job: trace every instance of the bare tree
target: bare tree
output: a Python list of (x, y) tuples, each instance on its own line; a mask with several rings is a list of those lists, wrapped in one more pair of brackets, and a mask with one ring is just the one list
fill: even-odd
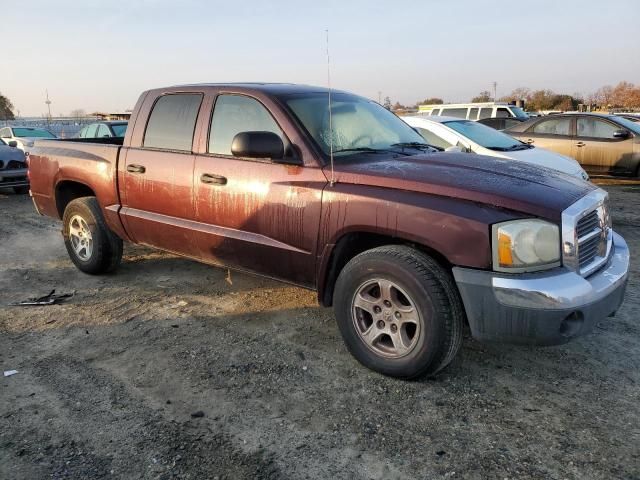
[(13, 113), (14, 106), (8, 98), (0, 93), (0, 120), (13, 120), (15, 117)]
[(73, 118), (79, 119), (87, 116), (85, 110), (81, 109), (75, 109), (70, 112), (69, 116)]
[(485, 90), (485, 91), (480, 92), (478, 96), (472, 98), (471, 102), (475, 103), (480, 102), (488, 102), (492, 100), (492, 97), (490, 92)]

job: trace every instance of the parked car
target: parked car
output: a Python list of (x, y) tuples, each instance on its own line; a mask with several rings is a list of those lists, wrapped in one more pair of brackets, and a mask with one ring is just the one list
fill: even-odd
[(76, 134), (75, 138), (111, 138), (113, 137), (124, 138), (127, 128), (128, 122), (124, 121), (105, 121), (103, 122), (97, 122), (85, 126)]
[(623, 114), (617, 113), (619, 114), (615, 114), (615, 115), (623, 118), (633, 122), (635, 123), (640, 122), (640, 114)]
[(490, 127), (497, 130), (501, 131), (512, 126), (519, 124), (525, 120), (512, 117), (508, 118), (502, 117), (495, 117), (493, 118), (488, 118), (477, 120), (477, 122)]
[(28, 193), (29, 189), (29, 181), (27, 175), (27, 168), (25, 154), (22, 150), (18, 149), (14, 140), (10, 141), (11, 145), (6, 143), (0, 138), (0, 188), (12, 188), (15, 193), (22, 194)]
[(23, 151), (28, 151), (33, 146), (35, 139), (45, 139), (43, 138), (53, 139), (58, 138), (48, 130), (42, 128), (28, 127), (5, 127), (0, 129), (0, 138), (7, 143), (15, 141), (17, 148)]
[(505, 130), (506, 133), (530, 144), (545, 148), (576, 159), (589, 173), (607, 173), (640, 176), (640, 125), (621, 117), (614, 115), (587, 113), (574, 113), (570, 114), (559, 114), (548, 117), (537, 118)]
[(519, 107), (512, 104), (501, 102), (484, 102), (480, 103), (419, 105), (418, 109), (420, 114), (436, 116), (439, 115), (466, 119), (471, 120), (481, 120), (487, 118), (514, 118), (524, 120), (528, 119), (527, 113)]
[(320, 304), (334, 307), (338, 326), (349, 351), (364, 365), (385, 374), (404, 378), (440, 372), (453, 359), (461, 346), (463, 325), (467, 321), (477, 339), (533, 344), (559, 344), (586, 333), (621, 306), (628, 276), (629, 252), (624, 239), (612, 230), (606, 192), (588, 182), (522, 162), (436, 151), (402, 120), (373, 101), (344, 92), (332, 90), (330, 107), (326, 88), (280, 84), (207, 84), (163, 88), (144, 92), (136, 104), (124, 142), (97, 144), (80, 139), (37, 141), (29, 162), (32, 198), (39, 213), (62, 219), (64, 242), (72, 262), (83, 272), (97, 274), (114, 270), (121, 261), (123, 240), (147, 245), (215, 265), (251, 272), (317, 290)]
[[(427, 143), (446, 149), (452, 147), (459, 147), (465, 152), (491, 156), (505, 159), (521, 161), (544, 167), (551, 168), (584, 180), (588, 180), (588, 175), (574, 159), (566, 156), (527, 144), (494, 129), (476, 122), (449, 117), (435, 116), (407, 116), (401, 118), (420, 133)], [(479, 157), (477, 161), (482, 161), (485, 157)]]

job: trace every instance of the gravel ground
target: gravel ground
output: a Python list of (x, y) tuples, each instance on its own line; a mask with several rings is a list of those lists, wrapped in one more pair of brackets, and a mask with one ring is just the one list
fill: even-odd
[[(479, 344), (466, 335), (460, 357), (437, 379), (409, 382), (383, 377), (360, 366), (343, 347), (331, 310), (318, 308), (314, 293), (259, 278), (231, 273), (139, 247), (126, 246), (124, 263), (114, 276), (93, 277), (82, 274), (69, 262), (59, 232), (59, 222), (36, 215), (28, 197), (0, 192), (0, 369), (18, 369), (18, 375), (0, 378), (0, 479), (171, 478), (208, 479), (280, 478), (385, 479), (395, 478), (640, 479), (640, 350), (638, 346), (640, 302), (637, 252), (640, 244), (640, 188), (631, 185), (609, 186), (615, 227), (628, 240), (632, 253), (632, 272), (625, 304), (615, 318), (603, 320), (592, 334), (561, 347), (537, 348)], [(61, 293), (76, 290), (76, 295), (64, 304), (45, 307), (8, 307), (7, 303), (55, 290)]]

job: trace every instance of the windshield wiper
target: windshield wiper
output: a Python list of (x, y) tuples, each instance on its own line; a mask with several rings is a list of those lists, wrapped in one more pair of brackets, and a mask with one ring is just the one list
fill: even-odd
[(389, 146), (394, 147), (405, 147), (422, 149), (427, 148), (431, 148), (440, 151), (441, 151), (445, 150), (441, 148), (427, 143), (415, 142), (401, 142), (399, 143), (395, 143)]
[(378, 149), (367, 147), (355, 147), (353, 148), (349, 148), (337, 150), (334, 150), (333, 153), (350, 152), (372, 153), (376, 154), (385, 153), (393, 153), (408, 156), (411, 154), (391, 149)]
[(524, 144), (517, 144), (510, 147), (506, 150), (510, 151), (514, 151), (528, 149), (533, 148), (533, 146), (532, 145)]
[(380, 149), (376, 149), (368, 147), (355, 147), (353, 148), (348, 148), (344, 149), (334, 150), (333, 153), (350, 152), (357, 152), (378, 153), (385, 153), (385, 150)]

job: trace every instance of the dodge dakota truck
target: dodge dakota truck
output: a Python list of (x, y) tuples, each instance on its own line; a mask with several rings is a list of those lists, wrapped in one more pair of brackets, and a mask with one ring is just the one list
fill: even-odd
[(438, 373), (452, 361), (459, 349), (467, 322), (475, 339), (543, 345), (561, 344), (590, 331), (596, 322), (614, 314), (623, 301), (630, 256), (624, 239), (612, 230), (606, 192), (589, 183), (554, 170), (498, 158), (439, 151), (429, 145), (410, 126), (375, 102), (349, 93), (306, 86), (258, 83), (187, 85), (145, 91), (136, 104), (125, 138), (37, 140), (29, 158), (31, 193), (37, 211), (63, 220), (62, 236), (71, 260), (82, 271), (93, 275), (113, 271), (121, 261), (123, 241), (142, 244), (218, 266), (254, 273), (318, 291), (319, 304), (334, 307), (337, 324), (349, 351), (364, 365), (386, 375), (408, 378)]

